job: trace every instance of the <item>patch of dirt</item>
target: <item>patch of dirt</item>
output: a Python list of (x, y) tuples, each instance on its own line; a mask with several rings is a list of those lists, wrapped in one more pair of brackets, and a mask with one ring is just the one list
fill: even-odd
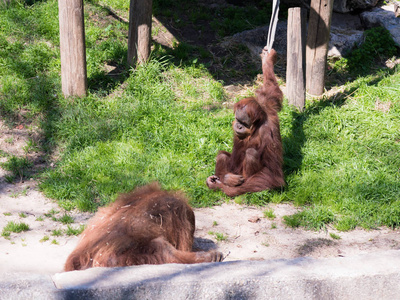
[[(91, 216), (91, 214), (76, 211), (68, 214), (74, 218), (74, 223), (70, 224), (64, 224), (57, 220), (65, 214), (54, 201), (46, 198), (37, 188), (37, 182), (30, 180), (30, 181), (13, 184), (9, 184), (4, 181), (0, 182), (0, 233), (4, 234), (4, 229), (11, 221), (17, 224), (24, 223), (29, 226), (29, 230), (24, 232), (16, 233), (11, 232), (9, 237), (0, 236), (0, 269), (3, 271), (23, 271), (37, 273), (50, 273), (62, 271), (64, 261), (68, 255), (73, 250), (79, 238), (75, 235), (69, 236), (66, 233), (68, 226), (73, 229), (78, 229), (80, 225), (84, 225)], [(55, 230), (63, 233), (62, 236), (54, 235)]]
[(381, 102), (379, 98), (377, 100), (376, 98), (375, 106), (375, 110), (378, 110), (383, 112), (386, 113), (389, 111), (392, 105), (391, 101), (387, 102)]
[[(195, 209), (196, 220), (195, 249), (218, 249), (224, 253), (225, 261), (242, 260), (288, 259), (303, 256), (322, 258), (354, 255), (392, 249), (400, 249), (400, 231), (383, 228), (378, 230), (366, 231), (358, 229), (348, 232), (338, 232), (332, 229), (327, 232), (317, 232), (288, 228), (283, 222), (283, 216), (296, 213), (298, 209), (290, 204), (271, 204), (266, 208), (261, 208), (239, 205), (231, 201), (215, 207)], [(2, 271), (19, 271), (39, 273), (54, 273), (63, 271), (63, 264), (78, 242), (79, 236), (66, 234), (68, 228), (78, 229), (81, 225), (85, 225), (92, 214), (73, 211), (68, 213), (75, 221), (71, 224), (63, 224), (60, 220), (65, 214), (53, 200), (47, 198), (38, 190), (36, 181), (32, 179), (11, 184), (6, 179), (7, 172), (0, 168), (0, 232), (4, 233), (4, 229), (10, 222), (27, 224), (30, 230), (17, 233), (10, 233), (9, 237), (0, 236), (0, 267)], [(32, 136), (27, 127), (21, 126), (9, 130), (0, 120), (0, 159), (4, 162), (7, 155), (26, 155), (23, 150)], [(263, 216), (266, 209), (273, 211), (276, 217), (271, 220)], [(329, 233), (335, 233), (341, 239), (333, 239)], [(35, 153), (30, 159), (36, 162)], [(57, 231), (62, 233), (59, 237)]]
[[(225, 260), (255, 260), (278, 259), (289, 259), (304, 256), (316, 258), (341, 257), (392, 249), (400, 249), (400, 231), (384, 228), (368, 231), (357, 229), (350, 232), (339, 232), (333, 229), (318, 232), (301, 229), (288, 228), (283, 222), (283, 216), (296, 213), (298, 209), (291, 204), (271, 204), (266, 208), (244, 206), (233, 203), (225, 203), (220, 206), (209, 208), (196, 209), (196, 237), (212, 240), (223, 253), (227, 256)], [(276, 217), (272, 220), (265, 218), (263, 212), (268, 209), (273, 211)], [(226, 236), (226, 240), (218, 242), (215, 236), (216, 232)], [(331, 232), (337, 239), (331, 238)]]

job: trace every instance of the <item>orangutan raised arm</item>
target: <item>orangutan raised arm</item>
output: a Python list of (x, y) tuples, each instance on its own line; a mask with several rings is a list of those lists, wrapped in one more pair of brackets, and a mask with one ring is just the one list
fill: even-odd
[(254, 192), (281, 187), (285, 184), (282, 167), (283, 159), (278, 113), (282, 106), (283, 95), (280, 89), (274, 73), (274, 64), (276, 60), (276, 53), (274, 49), (269, 54), (264, 54), (262, 61), (263, 77), (263, 86), (256, 91), (256, 97), (244, 98), (234, 105), (235, 118), (233, 125), (234, 137), (232, 153), (221, 151), (217, 156), (216, 161), (215, 174), (207, 178), (207, 184), (210, 189), (220, 189), (227, 195), (232, 197), (249, 192)]

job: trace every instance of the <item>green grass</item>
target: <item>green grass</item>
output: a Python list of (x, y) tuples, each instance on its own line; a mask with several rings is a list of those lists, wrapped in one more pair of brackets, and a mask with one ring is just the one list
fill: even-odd
[(52, 231), (51, 235), (54, 236), (62, 236), (63, 233), (61, 229), (56, 229)]
[[(31, 5), (15, 0), (5, 9), (0, 9), (0, 116), (10, 128), (22, 122), (38, 126), (42, 135), (41, 141), (28, 143), (23, 158), (0, 152), (8, 160), (1, 165), (11, 173), (6, 179), (11, 182), (33, 175), (41, 181), (40, 187), (47, 196), (58, 200), (61, 207), (67, 211), (75, 208), (92, 211), (114, 200), (117, 194), (131, 190), (137, 186), (157, 180), (163, 188), (184, 191), (194, 207), (214, 205), (230, 199), (219, 192), (207, 190), (205, 179), (214, 172), (215, 158), (219, 150), (231, 150), (233, 113), (224, 103), (230, 100), (224, 93), (223, 83), (215, 79), (215, 75), (225, 70), (217, 70), (212, 74), (200, 61), (201, 56), (208, 57), (200, 48), (184, 42), (174, 49), (167, 50), (159, 46), (155, 47), (150, 62), (133, 70), (126, 67), (127, 37), (127, 24), (108, 17), (110, 12), (98, 5), (99, 1), (85, 2), (85, 16), (89, 91), (87, 97), (66, 99), (61, 95), (57, 8), (56, 0), (37, 1)], [(284, 169), (287, 186), (277, 191), (269, 191), (239, 196), (237, 202), (264, 206), (269, 203), (292, 202), (300, 208), (300, 213), (285, 217), (286, 226), (301, 226), (315, 230), (326, 229), (328, 225), (342, 231), (351, 230), (358, 226), (369, 229), (381, 226), (400, 227), (400, 155), (400, 70), (371, 70), (370, 65), (367, 72), (359, 71), (356, 80), (347, 83), (342, 94), (319, 100), (308, 100), (304, 111), (299, 112), (285, 105), (280, 115), (284, 157)], [(34, 174), (29, 154), (39, 150), (45, 151), (47, 159), (56, 157), (55, 166)], [(126, 11), (127, 2), (110, 0), (102, 2), (118, 11)], [(105, 65), (117, 65), (120, 76), (108, 76)], [(200, 12), (181, 22), (196, 22), (209, 16)], [(173, 3), (166, 0), (155, 2), (155, 13), (161, 14), (161, 8)], [(354, 53), (354, 60), (362, 55), (371, 56), (370, 48)], [(223, 20), (232, 16), (224, 12), (219, 30), (224, 31)], [(174, 10), (163, 11), (177, 22)], [(339, 68), (349, 68), (349, 64), (342, 61)], [(381, 58), (394, 54), (380, 51)], [(240, 46), (232, 59), (242, 54)], [(242, 12), (232, 12), (242, 20)], [(45, 215), (54, 218), (55, 211)], [(183, 7), (190, 3), (180, 1)]]
[(54, 215), (58, 214), (60, 212), (54, 209), (51, 209), (49, 212), (44, 214), (44, 216), (50, 218), (54, 218)]
[(222, 233), (210, 231), (209, 230), (208, 234), (214, 236), (217, 241), (219, 242), (224, 241), (228, 239), (228, 236), (227, 236)]
[[(58, 135), (60, 140), (65, 141), (66, 154), (60, 163), (60, 167), (45, 173), (42, 188), (47, 191), (49, 196), (62, 200), (62, 205), (68, 206), (72, 200), (78, 208), (84, 210), (91, 210), (110, 201), (118, 192), (130, 190), (137, 185), (156, 180), (160, 181), (165, 188), (184, 188), (189, 195), (197, 195), (196, 202), (203, 205), (210, 204), (218, 199), (217, 193), (210, 199), (204, 195), (209, 193), (204, 183), (206, 175), (212, 172), (213, 166), (211, 162), (218, 149), (218, 144), (224, 140), (224, 135), (230, 136), (230, 114), (222, 110), (210, 111), (205, 107), (216, 101), (223, 101), (222, 84), (213, 82), (208, 76), (209, 83), (189, 92), (202, 95), (201, 101), (194, 102), (190, 97), (182, 97), (182, 101), (177, 101), (174, 91), (192, 76), (190, 68), (179, 72), (165, 67), (166, 63), (152, 61), (145, 66), (138, 68), (126, 82), (125, 97), (100, 99), (93, 96), (82, 99), (76, 99), (74, 105), (66, 103), (65, 112), (60, 119)], [(221, 123), (225, 124), (225, 130), (212, 125)], [(197, 76), (205, 76), (203, 70)], [(171, 78), (175, 73), (180, 73)], [(203, 128), (209, 128), (206, 132)]]
[(43, 243), (44, 242), (48, 241), (50, 239), (49, 236), (45, 235), (39, 242)]
[(67, 236), (78, 235), (82, 233), (85, 228), (85, 226), (83, 225), (78, 226), (80, 227), (75, 228), (69, 225), (68, 224), (66, 232), (65, 230), (65, 233)]
[(61, 222), (63, 224), (69, 224), (74, 223), (74, 218), (72, 216), (65, 214), (63, 216), (57, 219), (57, 221)]
[(376, 27), (365, 31), (364, 35), (365, 39), (364, 43), (358, 47), (345, 58), (343, 58), (336, 63), (335, 67), (343, 69), (344, 68), (348, 68), (349, 73), (354, 74), (360, 74), (364, 75), (369, 73), (377, 57), (384, 60), (387, 58), (391, 58), (396, 55), (397, 50), (394, 42), (389, 32), (382, 27)]
[(263, 212), (264, 216), (265, 217), (271, 220), (275, 219), (276, 217), (276, 216), (273, 210), (271, 209), (267, 209), (269, 210), (266, 210)]
[(334, 214), (330, 210), (325, 207), (321, 206), (314, 206), (313, 208), (305, 210), (301, 212), (294, 215), (288, 216), (284, 216), (284, 223), (290, 227), (297, 227), (302, 226), (311, 229), (316, 230), (325, 229), (326, 224), (333, 223), (336, 219)]
[(9, 237), (11, 232), (18, 233), (29, 230), (29, 225), (26, 225), (28, 224), (22, 222), (18, 223), (16, 223), (12, 221), (11, 221), (7, 223), (7, 225), (3, 228), (2, 235), (4, 237)]
[(13, 155), (13, 156), (9, 158), (6, 162), (2, 163), (0, 163), (0, 167), (1, 167), (7, 171), (11, 172), (11, 175), (7, 178), (9, 178), (8, 181), (15, 179), (19, 179), (21, 180), (25, 177), (26, 177), (30, 174), (29, 171), (32, 166), (32, 163), (25, 157), (20, 158), (16, 156)]
[(338, 240), (342, 238), (338, 235), (334, 233), (330, 233), (330, 237), (333, 239)]
[(28, 188), (25, 188), (21, 191), (16, 192), (18, 191), (16, 191), (11, 193), (10, 196), (10, 197), (15, 198), (19, 197), (20, 196), (27, 196), (28, 190)]

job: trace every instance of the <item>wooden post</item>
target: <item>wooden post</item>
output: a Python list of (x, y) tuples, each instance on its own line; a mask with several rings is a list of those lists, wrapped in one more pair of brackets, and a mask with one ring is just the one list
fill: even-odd
[(149, 58), (150, 54), (150, 50), (152, 17), (152, 0), (130, 0), (129, 22), (128, 43), (128, 65), (133, 66), (137, 63), (135, 62), (141, 63), (146, 62)]
[(85, 96), (87, 88), (86, 50), (85, 45), (84, 14), (83, 16), (83, 0), (58, 0), (59, 10), (60, 41), (61, 63), (61, 68), (62, 90), (65, 97), (70, 96)]
[(324, 91), (325, 77), (326, 60), (330, 35), (331, 18), (333, 6), (333, 0), (311, 0), (310, 16), (309, 17), (307, 42), (306, 55), (306, 89), (309, 94), (314, 95), (322, 95)]
[(294, 8), (289, 8), (288, 19), (287, 42), (287, 71), (286, 75), (287, 85), (287, 95), (289, 104), (296, 106), (299, 110), (303, 110), (305, 103), (305, 68), (304, 64), (305, 60), (305, 34), (306, 30), (305, 21), (305, 11), (298, 7)]

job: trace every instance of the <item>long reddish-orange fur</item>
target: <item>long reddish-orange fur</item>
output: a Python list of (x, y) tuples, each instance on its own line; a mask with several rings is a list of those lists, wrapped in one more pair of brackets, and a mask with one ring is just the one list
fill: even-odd
[(216, 251), (202, 252), (192, 252), (195, 227), (195, 214), (182, 195), (161, 190), (157, 183), (153, 183), (126, 194), (120, 195), (115, 202), (108, 206), (99, 210), (82, 234), (80, 241), (76, 248), (69, 256), (65, 264), (65, 271), (81, 270), (93, 267), (111, 267), (147, 264), (180, 263), (196, 263), (218, 261), (222, 261), (222, 254)]
[(264, 55), (262, 60), (263, 78), (263, 85), (256, 92), (256, 97), (251, 97), (240, 100), (234, 107), (235, 114), (238, 110), (245, 110), (247, 114), (252, 121), (251, 131), (246, 138), (240, 139), (235, 133), (232, 153), (224, 151), (220, 151), (216, 159), (215, 175), (211, 176), (207, 179), (207, 184), (210, 189), (221, 189), (227, 196), (235, 196), (249, 192), (255, 192), (280, 187), (285, 184), (282, 167), (283, 161), (283, 154), (278, 114), (282, 107), (282, 103), (283, 95), (275, 76), (274, 71), (274, 66), (277, 55), (274, 49), (269, 53)]

